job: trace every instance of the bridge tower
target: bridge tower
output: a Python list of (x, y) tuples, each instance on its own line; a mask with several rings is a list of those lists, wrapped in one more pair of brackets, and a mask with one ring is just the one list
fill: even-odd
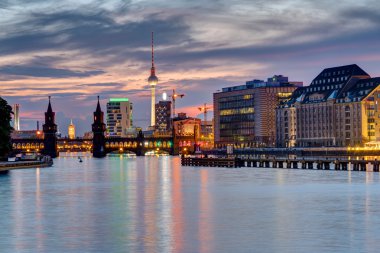
[(144, 137), (145, 139), (144, 135), (141, 130), (140, 130), (137, 135), (137, 140), (138, 146), (135, 152), (136, 152), (136, 156), (144, 156), (145, 154), (144, 141)]
[(55, 112), (53, 112), (49, 95), (49, 100), (47, 112), (46, 110), (45, 115), (45, 124), (43, 125), (44, 139), (44, 145), (43, 154), (48, 155), (54, 158), (58, 156), (57, 147), (57, 135), (56, 137), (57, 130), (57, 126), (55, 123)]
[(101, 110), (99, 99), (99, 95), (98, 97), (98, 101), (96, 110), (94, 113), (94, 123), (92, 124), (93, 138), (93, 156), (98, 158), (102, 158), (106, 155), (105, 148), (105, 137), (104, 133), (106, 129), (106, 127), (104, 123), (104, 114)]

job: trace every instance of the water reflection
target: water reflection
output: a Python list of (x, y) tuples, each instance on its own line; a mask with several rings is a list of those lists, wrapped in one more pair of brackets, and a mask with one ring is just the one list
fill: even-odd
[(162, 234), (162, 252), (171, 252), (171, 245), (173, 240), (172, 235), (171, 229), (172, 223), (172, 207), (171, 176), (171, 171), (169, 162), (169, 158), (163, 158), (162, 161), (162, 167), (160, 179), (161, 179), (160, 186), (161, 184), (161, 202), (162, 208), (160, 212), (159, 229)]
[(172, 171), (172, 211), (171, 209), (172, 217), (172, 226), (171, 226), (173, 238), (173, 252), (183, 252), (184, 229), (183, 208), (183, 200), (182, 185), (182, 181), (181, 168), (178, 160), (173, 162)]
[(83, 158), (83, 163), (78, 163), (77, 158), (66, 157), (55, 160), (55, 167), (14, 171), (0, 178), (0, 191), (2, 220), (0, 218), (0, 252), (182, 252), (186, 253), (199, 252), (354, 252), (377, 252), (377, 238), (380, 222), (380, 174), (369, 172), (341, 171), (318, 171), (254, 168), (229, 169), (221, 168), (201, 168), (181, 167), (179, 158), (168, 157), (124, 158), (112, 157), (104, 159)]
[(144, 239), (144, 251), (150, 253), (156, 252), (157, 244), (157, 219), (156, 214), (157, 202), (157, 198), (156, 194), (158, 193), (157, 185), (158, 175), (158, 169), (148, 169), (150, 168), (154, 168), (154, 166), (157, 162), (157, 157), (150, 157), (144, 160), (148, 162), (145, 165), (145, 170), (149, 176), (145, 180), (146, 184), (145, 189), (144, 214), (144, 222), (143, 226), (145, 230)]
[(35, 211), (36, 231), (36, 238), (37, 238), (36, 242), (36, 246), (39, 251), (43, 251), (45, 237), (43, 223), (43, 212), (42, 207), (43, 205), (41, 196), (40, 183), (40, 168), (35, 169), (36, 180), (36, 184), (35, 201), (36, 211)]
[(208, 170), (200, 170), (201, 183), (201, 187), (199, 199), (200, 203), (199, 214), (199, 241), (200, 245), (199, 252), (204, 253), (213, 252), (213, 233), (211, 225), (212, 221), (212, 202), (208, 188)]

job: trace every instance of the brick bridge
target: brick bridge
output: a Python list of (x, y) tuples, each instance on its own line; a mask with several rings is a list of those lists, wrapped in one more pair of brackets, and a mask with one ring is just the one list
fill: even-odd
[(56, 134), (57, 130), (57, 126), (55, 123), (55, 114), (52, 110), (50, 96), (47, 112), (45, 112), (45, 123), (43, 126), (44, 137), (32, 139), (12, 139), (12, 147), (15, 152), (25, 151), (28, 152), (41, 152), (54, 158), (58, 156), (59, 152), (72, 151), (76, 151), (80, 152), (91, 151), (94, 157), (100, 158), (111, 152), (117, 152), (122, 153), (130, 151), (134, 153), (138, 156), (142, 156), (149, 152), (154, 152), (159, 153), (164, 152), (173, 155), (179, 154), (182, 149), (192, 151), (196, 142), (193, 136), (181, 136), (177, 137), (169, 136), (144, 136), (141, 131), (134, 137), (105, 137), (104, 133), (106, 129), (104, 122), (104, 115), (100, 108), (99, 97), (97, 107), (94, 113), (94, 123), (92, 124), (93, 138), (89, 139), (78, 138), (74, 139), (62, 138), (57, 138)]

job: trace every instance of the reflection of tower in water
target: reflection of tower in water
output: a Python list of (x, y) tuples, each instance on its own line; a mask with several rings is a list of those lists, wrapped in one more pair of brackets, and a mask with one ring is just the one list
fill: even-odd
[[(144, 221), (145, 234), (144, 237), (144, 252), (155, 252), (157, 248), (157, 221), (156, 208), (154, 208), (157, 204), (156, 202), (158, 198), (157, 194), (158, 192), (158, 170), (152, 169), (147, 171), (148, 173), (146, 176), (145, 180), (149, 182), (148, 185), (145, 185), (145, 191), (144, 196), (145, 194), (144, 202), (145, 200)], [(145, 168), (155, 168), (154, 160), (150, 159), (145, 161)]]

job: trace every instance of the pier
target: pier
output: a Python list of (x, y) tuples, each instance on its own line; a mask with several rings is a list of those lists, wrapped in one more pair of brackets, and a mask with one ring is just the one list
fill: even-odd
[(336, 159), (326, 158), (308, 159), (302, 158), (298, 159), (276, 158), (255, 158), (251, 159), (231, 158), (203, 158), (181, 157), (181, 166), (192, 166), (199, 167), (197, 166), (210, 167), (227, 167), (231, 168), (246, 167), (269, 168), (290, 169), (326, 170), (357, 171), (368, 171), (379, 172), (380, 161), (376, 160), (352, 159), (342, 158)]
[(30, 161), (26, 161), (6, 162), (0, 162), (0, 173), (5, 173), (11, 170), (20, 169), (34, 168), (49, 167), (53, 165), (53, 160), (49, 157), (42, 157), (42, 159), (40, 160)]
[(219, 158), (199, 158), (185, 157), (181, 157), (181, 165), (184, 166), (194, 166), (215, 167), (225, 167), (234, 168), (241, 167), (241, 160), (239, 159)]

